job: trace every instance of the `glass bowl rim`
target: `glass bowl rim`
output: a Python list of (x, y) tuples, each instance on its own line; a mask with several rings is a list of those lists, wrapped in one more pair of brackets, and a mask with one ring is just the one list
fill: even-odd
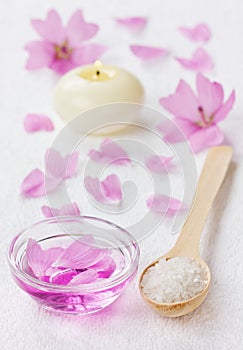
[[(138, 244), (135, 239), (127, 230), (116, 224), (107, 220), (93, 216), (81, 215), (77, 216), (67, 215), (65, 216), (58, 216), (45, 219), (32, 224), (22, 230), (12, 239), (8, 249), (7, 257), (11, 272), (23, 282), (32, 287), (39, 290), (56, 293), (59, 292), (67, 293), (82, 292), (96, 292), (114, 287), (120, 284), (132, 275), (137, 270), (140, 253), (140, 250)], [(107, 279), (102, 279), (98, 282), (86, 284), (71, 286), (54, 284), (42, 281), (41, 281), (25, 272), (18, 267), (12, 253), (14, 247), (19, 238), (23, 236), (27, 231), (33, 229), (38, 225), (66, 220), (72, 220), (76, 220), (85, 219), (103, 223), (112, 226), (126, 234), (126, 236), (130, 242), (129, 246), (133, 246), (133, 257), (129, 253), (130, 261), (130, 265), (128, 270), (124, 273), (120, 273), (112, 279), (112, 277)]]

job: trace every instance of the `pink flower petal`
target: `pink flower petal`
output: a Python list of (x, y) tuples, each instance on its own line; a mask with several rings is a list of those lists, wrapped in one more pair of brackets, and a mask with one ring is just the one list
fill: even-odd
[(214, 66), (213, 62), (211, 58), (207, 52), (202, 48), (198, 48), (193, 54), (191, 59), (183, 58), (176, 58), (176, 59), (183, 67), (187, 69), (196, 71), (203, 72), (211, 70)]
[(189, 120), (181, 118), (174, 118), (174, 120), (175, 124), (179, 127), (182, 132), (182, 133), (178, 130), (176, 126), (174, 127), (168, 128), (163, 139), (164, 140), (168, 142), (174, 143), (181, 142), (185, 142), (190, 136), (191, 135), (197, 131), (201, 129), (200, 128), (197, 124), (193, 123)]
[(120, 181), (117, 175), (113, 174), (112, 174), (108, 176), (102, 181), (101, 182), (101, 187), (105, 197), (107, 200), (116, 201), (120, 201), (122, 200), (122, 196), (121, 185)]
[(111, 256), (105, 256), (104, 258), (97, 263), (91, 266), (90, 268), (93, 270), (98, 272), (99, 279), (100, 278), (109, 278), (115, 270), (116, 269), (116, 265), (115, 262)]
[(222, 85), (216, 82), (212, 82), (201, 74), (199, 73), (197, 76), (197, 85), (199, 104), (203, 109), (204, 112), (206, 116), (210, 116), (214, 115), (214, 114), (222, 104), (223, 102), (224, 97), (224, 93)]
[(181, 80), (178, 85), (175, 93), (168, 96), (169, 97), (161, 98), (159, 101), (162, 106), (176, 117), (190, 119), (188, 120), (197, 121), (199, 118), (198, 105), (198, 100), (190, 86), (183, 80)]
[(73, 62), (72, 62), (71, 58), (69, 59), (57, 59), (53, 60), (53, 61), (49, 66), (49, 68), (56, 72), (58, 74), (62, 75), (66, 73), (70, 70), (76, 67), (77, 65)]
[(145, 162), (146, 167), (150, 170), (156, 173), (165, 173), (171, 169), (172, 169), (172, 165), (171, 162), (173, 159), (173, 157), (167, 157), (154, 155), (154, 156), (149, 157)]
[(72, 279), (68, 284), (69, 285), (89, 284), (89, 283), (93, 282), (98, 279), (99, 276), (98, 273), (94, 270), (89, 269), (80, 273), (74, 277)]
[(112, 175), (107, 176), (104, 180), (100, 182), (98, 178), (93, 178), (87, 175), (84, 179), (84, 184), (87, 191), (99, 202), (114, 201), (118, 201), (118, 202), (122, 200), (122, 196), (121, 185), (119, 178), (114, 174), (110, 174)]
[(206, 128), (202, 128), (196, 132), (191, 135), (189, 139), (193, 150), (195, 153), (200, 152), (200, 151), (209, 147), (219, 145), (223, 143), (224, 137), (223, 132), (216, 125), (212, 125), (212, 126)]
[(116, 23), (129, 29), (134, 30), (139, 30), (139, 31), (144, 29), (147, 24), (148, 20), (147, 18), (143, 17), (128, 17), (124, 18), (115, 18)]
[(67, 285), (77, 274), (76, 270), (70, 269), (61, 270), (57, 269), (56, 273), (52, 274), (49, 282), (53, 284), (62, 285)]
[(192, 28), (188, 27), (179, 27), (179, 29), (180, 33), (189, 39), (193, 41), (200, 42), (207, 42), (211, 37), (211, 32), (207, 24), (203, 23), (201, 23)]
[(144, 60), (154, 59), (157, 58), (162, 57), (168, 54), (168, 50), (163, 48), (149, 46), (139, 45), (131, 45), (130, 48), (134, 55)]
[(77, 204), (75, 202), (73, 203), (67, 204), (63, 206), (59, 209), (60, 208), (51, 208), (45, 205), (41, 207), (42, 212), (44, 216), (48, 218), (50, 217), (65, 216), (65, 215), (78, 216), (80, 215), (80, 211)]
[(97, 162), (108, 164), (111, 163), (117, 165), (126, 165), (131, 163), (131, 161), (129, 157), (125, 151), (115, 142), (108, 139), (106, 139), (101, 145), (99, 150), (95, 150), (93, 149), (89, 151), (89, 154), (90, 158)]
[(44, 173), (40, 170), (39, 169), (35, 169), (30, 172), (30, 174), (26, 176), (21, 185), (21, 194), (26, 197), (38, 197), (43, 196), (52, 191), (59, 185), (60, 181), (56, 179), (45, 177)]
[(47, 17), (45, 21), (41, 20), (33, 20), (31, 21), (32, 25), (39, 35), (43, 37), (43, 39), (44, 39), (54, 44), (62, 44), (66, 38), (66, 36), (64, 28), (60, 17), (56, 10), (53, 9), (48, 12)]
[(45, 41), (32, 41), (25, 46), (25, 48), (29, 53), (29, 57), (26, 64), (26, 69), (31, 70), (39, 69), (40, 68), (47, 67), (53, 62), (54, 58), (54, 49), (52, 45), (49, 42)]
[(93, 44), (86, 44), (75, 49), (72, 54), (72, 62), (74, 66), (77, 66), (92, 63), (94, 62), (101, 57), (106, 50), (107, 49), (104, 45), (95, 44), (91, 43)]
[(230, 96), (226, 102), (222, 105), (221, 106), (216, 113), (214, 117), (214, 122), (217, 123), (225, 118), (229, 112), (233, 107), (235, 100), (235, 91), (233, 90)]
[(69, 44), (74, 47), (78, 45), (83, 41), (90, 39), (95, 36), (95, 35), (99, 29), (98, 25), (93, 23), (89, 23), (85, 22), (82, 11), (81, 10), (77, 10), (72, 16), (69, 21), (67, 25), (66, 33)]
[(185, 210), (185, 208), (180, 200), (160, 194), (160, 195), (151, 196), (147, 199), (146, 203), (148, 207), (149, 208), (154, 212), (160, 214), (165, 214), (170, 217), (174, 215), (178, 212), (182, 210)]
[(52, 131), (54, 130), (54, 126), (50, 118), (44, 115), (36, 114), (27, 114), (24, 120), (24, 127), (27, 132), (35, 132), (44, 130), (45, 131)]
[(105, 198), (104, 193), (102, 193), (101, 183), (98, 178), (93, 178), (89, 176), (86, 176), (84, 179), (84, 185), (86, 190), (92, 195), (95, 200), (102, 203), (103, 202), (105, 202)]
[(36, 277), (44, 276), (46, 272), (57, 259), (62, 254), (63, 250), (62, 248), (51, 248), (46, 250), (42, 250), (41, 246), (34, 240), (30, 238), (27, 245), (26, 252), (26, 256), (28, 264), (34, 273)]
[(56, 264), (57, 266), (62, 267), (76, 269), (80, 269), (87, 268), (97, 263), (104, 258), (107, 253), (107, 249), (99, 249), (92, 247), (93, 241), (93, 235), (85, 235), (82, 239), (74, 241), (69, 247), (65, 249), (63, 253), (58, 260)]
[(46, 169), (47, 173), (56, 178), (63, 179), (63, 180), (67, 179), (71, 177), (75, 174), (77, 167), (78, 163), (79, 153), (78, 151), (74, 152), (71, 154), (64, 157), (62, 157), (60, 153), (54, 149), (50, 148), (52, 149), (48, 149), (46, 153), (45, 158)]
[[(173, 143), (184, 142), (185, 140), (185, 136), (178, 129), (176, 125), (170, 121), (166, 121), (161, 123), (156, 127), (162, 134), (163, 132), (163, 140), (169, 143)], [(188, 125), (189, 125), (193, 124), (191, 123), (188, 121), (187, 120)], [(176, 119), (180, 119), (178, 118), (174, 118), (174, 122)]]

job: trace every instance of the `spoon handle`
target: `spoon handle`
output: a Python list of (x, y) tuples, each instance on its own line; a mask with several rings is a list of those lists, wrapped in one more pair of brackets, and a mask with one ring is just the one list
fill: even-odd
[(197, 191), (193, 205), (175, 245), (172, 249), (174, 251), (179, 255), (186, 255), (195, 258), (199, 256), (199, 249), (200, 237), (211, 206), (222, 183), (230, 163), (233, 151), (231, 147), (227, 146), (217, 146), (219, 147), (214, 147), (208, 152), (204, 166), (199, 179)]

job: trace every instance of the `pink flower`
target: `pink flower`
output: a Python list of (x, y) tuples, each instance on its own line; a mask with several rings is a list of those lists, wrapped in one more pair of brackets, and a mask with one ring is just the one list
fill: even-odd
[(26, 131), (30, 133), (40, 131), (53, 131), (54, 129), (53, 123), (52, 122), (50, 118), (44, 115), (36, 114), (27, 114), (24, 120), (24, 127)]
[(59, 216), (70, 215), (78, 216), (80, 215), (80, 211), (76, 202), (68, 204), (67, 204), (63, 206), (59, 209), (60, 208), (52, 208), (48, 206), (45, 205), (41, 207), (42, 212), (44, 216), (48, 218), (51, 217), (55, 216), (55, 217)]
[(84, 18), (81, 10), (77, 10), (70, 19), (66, 27), (63, 26), (60, 16), (55, 10), (49, 10), (46, 20), (35, 19), (31, 21), (33, 27), (37, 33), (41, 36), (41, 40), (29, 42), (25, 48), (29, 53), (29, 58), (25, 67), (30, 70), (34, 70), (45, 67), (48, 67), (60, 74), (64, 74), (71, 69), (81, 65), (94, 62), (105, 51), (105, 47), (97, 44), (87, 44), (83, 42), (92, 38), (98, 32), (98, 26), (95, 24), (85, 22)]
[(210, 71), (214, 66), (214, 64), (211, 58), (207, 52), (202, 48), (198, 48), (193, 54), (191, 58), (190, 59), (186, 58), (176, 58), (177, 61), (186, 69), (202, 72)]
[(99, 202), (105, 202), (109, 201), (114, 202), (120, 202), (122, 199), (122, 195), (121, 184), (119, 179), (116, 174), (112, 174), (108, 176), (102, 181), (98, 181), (100, 180), (97, 178), (93, 178), (87, 175), (84, 179), (84, 184), (86, 189), (93, 197), (95, 199)]
[[(224, 139), (224, 135), (217, 125), (220, 121), (224, 120), (234, 104), (235, 100), (235, 93), (233, 89), (230, 96), (225, 103), (223, 102), (224, 98), (224, 93), (222, 85), (216, 82), (212, 82), (201, 74), (197, 74), (197, 89), (198, 95), (196, 96), (190, 86), (185, 81), (181, 80), (179, 83), (175, 93), (160, 99), (160, 102), (163, 107), (175, 116), (174, 121), (178, 127), (182, 130), (189, 141), (194, 152), (198, 152), (210, 146), (220, 145)], [(159, 125), (158, 128), (166, 133), (164, 139), (169, 142), (180, 142), (182, 138), (178, 137), (178, 130), (175, 128), (168, 130), (166, 126)]]
[(179, 31), (182, 32), (180, 33), (189, 39), (193, 41), (200, 42), (205, 42), (209, 40), (211, 36), (211, 32), (207, 24), (203, 23), (201, 23), (192, 28), (186, 27), (179, 27)]

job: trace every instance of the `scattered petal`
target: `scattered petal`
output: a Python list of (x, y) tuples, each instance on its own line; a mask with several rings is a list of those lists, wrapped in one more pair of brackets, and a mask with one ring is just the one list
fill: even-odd
[(52, 131), (54, 130), (54, 126), (50, 118), (44, 115), (36, 114), (27, 114), (24, 120), (24, 127), (27, 132), (35, 132), (44, 130), (45, 131)]
[(167, 49), (156, 47), (140, 45), (131, 45), (130, 48), (134, 55), (144, 60), (147, 60), (159, 58), (164, 56), (168, 54), (169, 53)]
[(45, 205), (41, 207), (42, 212), (44, 216), (48, 218), (52, 217), (65, 216), (65, 215), (78, 216), (80, 215), (80, 211), (76, 202), (72, 202), (74, 203), (67, 204), (63, 206), (59, 209), (60, 208), (50, 208), (50, 207)]
[(42, 171), (38, 169), (34, 169), (26, 176), (21, 185), (21, 194), (26, 197), (38, 197), (43, 196), (52, 191), (56, 189), (60, 182), (58, 179), (46, 177)]
[(188, 27), (180, 27), (178, 28), (181, 34), (193, 41), (200, 42), (208, 42), (211, 37), (211, 32), (207, 24), (203, 23), (201, 23), (192, 28)]
[(89, 176), (84, 177), (84, 184), (86, 189), (97, 201), (103, 203), (101, 202), (111, 201), (120, 202), (122, 199), (122, 195), (121, 184), (119, 179), (116, 174), (112, 174), (108, 176), (102, 181), (98, 181), (100, 180), (97, 178), (93, 178)]
[(52, 264), (56, 261), (63, 251), (63, 249), (59, 247), (57, 248), (52, 248), (45, 250), (43, 250), (39, 244), (34, 240), (30, 238), (27, 245), (26, 252), (26, 256), (29, 267), (31, 268), (36, 277), (44, 276), (48, 268), (50, 268)]
[(173, 157), (167, 157), (155, 155), (150, 157), (145, 161), (145, 163), (146, 167), (150, 170), (156, 173), (166, 173), (172, 169), (173, 168), (173, 164), (171, 164), (171, 162), (173, 159)]
[(143, 30), (147, 24), (148, 20), (146, 17), (127, 17), (125, 18), (115, 18), (116, 23), (129, 29), (139, 31)]
[(213, 62), (211, 58), (207, 52), (202, 48), (198, 48), (193, 54), (191, 59), (183, 58), (176, 58), (176, 59), (183, 67), (187, 69), (201, 72), (210, 71), (214, 66)]
[(149, 208), (154, 212), (160, 214), (165, 214), (170, 217), (175, 215), (177, 213), (182, 210), (185, 210), (185, 208), (180, 200), (160, 194), (160, 195), (151, 196), (147, 199), (146, 203), (148, 207)]
[(56, 178), (58, 178), (64, 180), (72, 177), (75, 173), (77, 168), (79, 156), (79, 152), (77, 151), (74, 152), (69, 155), (62, 157), (60, 153), (54, 149), (51, 148), (47, 150), (45, 157), (45, 164), (47, 173)]
[(129, 157), (125, 151), (115, 142), (108, 139), (105, 139), (101, 145), (99, 150), (95, 150), (93, 149), (89, 151), (89, 154), (90, 158), (97, 162), (108, 164), (111, 163), (117, 165), (127, 165), (131, 163), (131, 161)]

